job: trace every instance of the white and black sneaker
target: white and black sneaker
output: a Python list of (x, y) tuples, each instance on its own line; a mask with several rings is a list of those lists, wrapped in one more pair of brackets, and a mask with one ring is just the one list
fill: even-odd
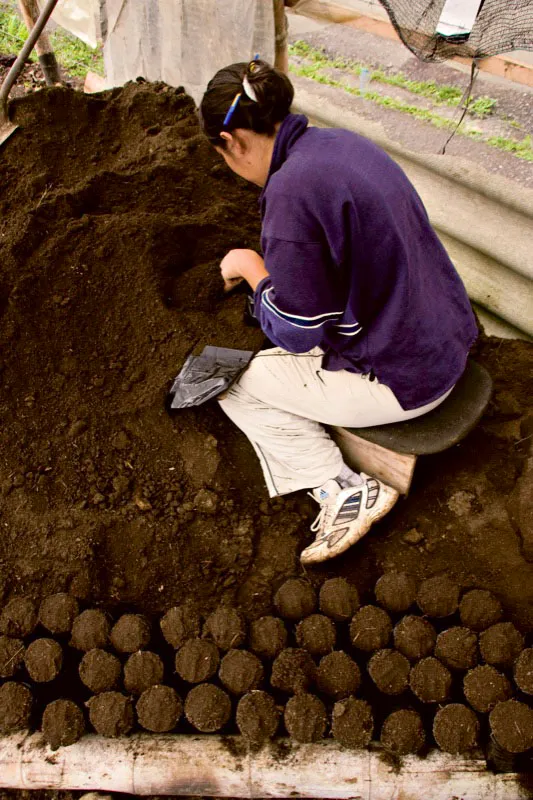
[(318, 563), (339, 555), (361, 539), (369, 530), (372, 524), (386, 515), (394, 505), (399, 495), (397, 491), (378, 480), (361, 473), (363, 484), (342, 489), (336, 480), (332, 479), (309, 494), (322, 506), (310, 530), (317, 534), (314, 542), (302, 551), (300, 559), (303, 564)]

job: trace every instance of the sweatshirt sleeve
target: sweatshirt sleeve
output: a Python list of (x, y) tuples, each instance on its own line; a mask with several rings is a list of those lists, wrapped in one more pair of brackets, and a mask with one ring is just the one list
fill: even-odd
[[(264, 217), (262, 243), (266, 269), (270, 274), (257, 285), (255, 292), (255, 314), (266, 336), (275, 344), (290, 352), (301, 353), (309, 351), (323, 340), (325, 329), (338, 323), (344, 312), (346, 304), (346, 291), (339, 266), (335, 264), (324, 233), (316, 221), (294, 202), (288, 207), (277, 201), (275, 214)], [(282, 232), (283, 238), (271, 234)]]

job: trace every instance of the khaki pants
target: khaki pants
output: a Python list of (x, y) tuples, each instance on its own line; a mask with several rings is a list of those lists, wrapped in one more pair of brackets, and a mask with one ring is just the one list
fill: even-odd
[(290, 354), (279, 347), (257, 353), (247, 369), (219, 401), (221, 407), (229, 417), (248, 437), (259, 457), (270, 497), (281, 495), (303, 489), (319, 487), (329, 479), (337, 477), (343, 464), (341, 453), (324, 428), (323, 424), (347, 427), (367, 427), (408, 420), (428, 412), (441, 403), (450, 392), (430, 404), (411, 411), (403, 410), (390, 388), (367, 376), (343, 371), (328, 371), (321, 368), (322, 352), (318, 347), (305, 354)]

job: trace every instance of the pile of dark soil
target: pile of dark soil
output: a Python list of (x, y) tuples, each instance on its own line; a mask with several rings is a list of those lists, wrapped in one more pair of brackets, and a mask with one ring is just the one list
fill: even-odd
[[(488, 631), (483, 648), (500, 670), (512, 677), (512, 661), (533, 627), (533, 531), (530, 524), (533, 417), (530, 411), (532, 347), (528, 343), (481, 338), (475, 355), (492, 373), (496, 391), (484, 420), (465, 441), (445, 453), (426, 458), (416, 474), (413, 489), (367, 537), (340, 558), (301, 574), (297, 554), (310, 537), (308, 523), (315, 512), (304, 494), (268, 501), (252, 448), (213, 403), (170, 416), (165, 409), (166, 392), (188, 353), (209, 343), (256, 350), (264, 343), (260, 331), (243, 326), (244, 298), (222, 294), (218, 263), (230, 247), (258, 247), (257, 191), (233, 176), (200, 134), (190, 98), (168, 86), (136, 83), (91, 98), (60, 87), (14, 100), (13, 113), (21, 127), (0, 152), (0, 403), (1, 447), (0, 633), (27, 646), (36, 638), (63, 636), (64, 669), (77, 668), (86, 651), (109, 649), (121, 637), (120, 658), (124, 662), (135, 638), (145, 646), (144, 624), (112, 626), (124, 612), (152, 617), (172, 609), (150, 647), (156, 657), (165, 647), (164, 670), (184, 645), (202, 635), (200, 624), (222, 603), (202, 632), (222, 653), (246, 646), (267, 665), (263, 684), (284, 704), (293, 690), (315, 692), (319, 654), (333, 646), (358, 663), (365, 706), (341, 695), (360, 678), (347, 660), (336, 657), (318, 672), (329, 694), (319, 692), (341, 741), (365, 743), (392, 710), (366, 671), (374, 651), (394, 646), (412, 662), (432, 656), (437, 634), (461, 625), (480, 632), (500, 623), (500, 602), (519, 635)], [(217, 684), (200, 684), (183, 696), (184, 717), (205, 732), (230, 723), (233, 699)], [(91, 714), (106, 731), (123, 731), (132, 726), (135, 712), (108, 675), (107, 701), (93, 705)], [(2, 640), (16, 671), (0, 689), (20, 696), (20, 719), (28, 719), (27, 699), (16, 676), (24, 661)], [(294, 625), (318, 611), (336, 622), (335, 640), (325, 622), (303, 626), (297, 643)], [(249, 727), (251, 740), (274, 724), (257, 705)], [(417, 613), (421, 610), (438, 617), (415, 630), (400, 618)], [(144, 669), (131, 679), (131, 691), (150, 691)], [(380, 574), (394, 570), (408, 575), (382, 581), (375, 600), (371, 590)], [(435, 713), (409, 694), (409, 703), (426, 722)], [(56, 678), (36, 692), (37, 710), (49, 699)], [(275, 614), (276, 622), (262, 623), (251, 640), (245, 640), (252, 621)], [(37, 602), (56, 592), (69, 595), (50, 609)], [(462, 685), (453, 674), (450, 700), (462, 701)], [(407, 717), (411, 740), (420, 743), (415, 717)], [(474, 587), (493, 592), (487, 605), (485, 595), (458, 594)], [(76, 618), (77, 604), (103, 607)], [(390, 734), (398, 752), (406, 749), (402, 736)], [(315, 658), (304, 648), (319, 633)], [(299, 580), (278, 591), (289, 576)], [(319, 591), (328, 577), (338, 581)]]

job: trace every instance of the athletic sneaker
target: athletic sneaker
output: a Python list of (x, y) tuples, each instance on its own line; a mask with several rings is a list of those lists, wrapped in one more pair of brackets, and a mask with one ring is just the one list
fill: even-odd
[(303, 564), (317, 563), (339, 555), (362, 538), (369, 530), (372, 524), (380, 519), (392, 508), (399, 496), (397, 491), (378, 480), (361, 473), (363, 484), (342, 489), (335, 479), (330, 479), (322, 486), (309, 493), (321, 506), (318, 516), (311, 526), (311, 530), (317, 534), (314, 542), (302, 551), (300, 559)]

